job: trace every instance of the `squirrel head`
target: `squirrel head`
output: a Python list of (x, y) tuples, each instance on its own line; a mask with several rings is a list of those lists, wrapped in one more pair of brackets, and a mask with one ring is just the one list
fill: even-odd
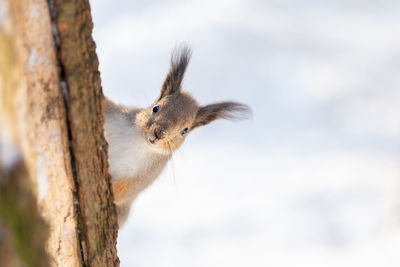
[(171, 153), (178, 149), (184, 141), (189, 132), (198, 127), (208, 124), (217, 119), (229, 119), (231, 120), (244, 118), (251, 114), (250, 108), (246, 105), (235, 102), (222, 102), (206, 105), (199, 105), (197, 101), (186, 92), (182, 91), (181, 87), (184, 75), (191, 56), (191, 50), (186, 46), (182, 46), (175, 49), (171, 56), (171, 67), (167, 76), (162, 86), (160, 95), (156, 101), (149, 107), (140, 111), (136, 117), (136, 124), (142, 129), (145, 138), (151, 147), (162, 153)]

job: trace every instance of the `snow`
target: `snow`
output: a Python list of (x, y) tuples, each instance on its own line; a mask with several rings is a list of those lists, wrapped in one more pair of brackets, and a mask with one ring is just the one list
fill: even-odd
[(39, 154), (37, 158), (37, 162), (36, 166), (37, 172), (36, 176), (38, 184), (38, 202), (40, 203), (43, 199), (47, 193), (49, 188), (49, 184), (47, 175), (44, 169), (44, 164), (49, 164), (48, 160), (48, 156), (47, 153), (42, 153), (44, 154)]
[(33, 19), (35, 19), (39, 17), (40, 15), (40, 5), (37, 3), (32, 3), (29, 13), (29, 17)]
[(41, 65), (45, 65), (49, 63), (48, 62), (46, 58), (42, 57), (35, 47), (34, 46), (30, 46), (29, 48), (28, 63), (28, 70), (32, 72), (33, 68)]
[(398, 70), (400, 60), (399, 1), (372, 2), (358, 1), (242, 1), (145, 1), (119, 1), (117, 5), (107, 0), (92, 1), (96, 40), (105, 94), (122, 103), (141, 106), (150, 105), (156, 97), (168, 68), (170, 50), (179, 42), (190, 43), (195, 50), (185, 81), (185, 87), (203, 104), (227, 99), (241, 101), (250, 105), (254, 111), (252, 120), (234, 123), (220, 121), (191, 133), (157, 182), (138, 198), (126, 226), (119, 232), (118, 247), (122, 266), (400, 266), (399, 192), (400, 172), (400, 126)]

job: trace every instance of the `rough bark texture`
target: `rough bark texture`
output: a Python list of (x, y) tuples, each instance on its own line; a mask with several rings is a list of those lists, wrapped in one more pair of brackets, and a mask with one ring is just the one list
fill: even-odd
[(73, 192), (75, 188), (71, 170), (65, 110), (58, 75), (58, 68), (51, 30), (51, 24), (47, 2), (43, 0), (0, 0), (3, 15), (0, 19), (0, 59), (1, 73), (0, 77), (1, 109), (2, 116), (20, 149), (29, 171), (40, 204), (40, 210), (50, 229), (50, 235), (46, 247), (52, 258), (52, 263), (57, 266), (80, 266), (77, 226), (75, 217)]
[(57, 39), (62, 82), (65, 82), (65, 88), (67, 92), (66, 99), (69, 121), (68, 127), (72, 140), (72, 164), (75, 168), (74, 177), (78, 189), (79, 209), (80, 219), (79, 217), (80, 239), (82, 249), (82, 256), (84, 264), (90, 266), (114, 266), (120, 264), (116, 253), (117, 221), (113, 199), (110, 189), (110, 177), (108, 173), (107, 152), (107, 144), (104, 137), (103, 130), (104, 121), (102, 111), (103, 96), (98, 68), (98, 60), (95, 50), (95, 45), (91, 37), (93, 25), (91, 18), (89, 0), (55, 0), (50, 2), (50, 8), (53, 21), (57, 25), (55, 34)]
[[(102, 95), (94, 44), (91, 38), (92, 27), (88, 1), (58, 1), (49, 3), (45, 0), (0, 0), (0, 114), (19, 146), (40, 204), (40, 212), (49, 226), (50, 234), (46, 247), (53, 266), (115, 266), (119, 264), (116, 252), (117, 225), (107, 168), (107, 146), (103, 136)], [(52, 31), (49, 4), (53, 4), (52, 15), (58, 29), (53, 33), (59, 35), (54, 38)], [(54, 40), (58, 40), (58, 54)], [(63, 97), (61, 86), (66, 91)]]

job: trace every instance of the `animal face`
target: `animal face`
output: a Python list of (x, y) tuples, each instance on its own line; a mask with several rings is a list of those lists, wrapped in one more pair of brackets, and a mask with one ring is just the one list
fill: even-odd
[(139, 112), (136, 116), (136, 123), (142, 130), (144, 137), (150, 146), (155, 150), (161, 153), (171, 153), (180, 147), (188, 133), (195, 128), (208, 124), (213, 121), (220, 118), (229, 119), (237, 119), (250, 114), (250, 109), (246, 105), (234, 102), (223, 102), (202, 106), (199, 105), (196, 100), (187, 93), (181, 90), (181, 85), (191, 54), (190, 49), (184, 46), (175, 50), (171, 57), (171, 67), (161, 89), (160, 95), (153, 105)]
[(146, 139), (149, 145), (160, 152), (171, 153), (180, 147), (193, 124), (195, 120), (198, 109), (198, 103), (188, 94), (179, 92), (172, 95), (168, 95), (158, 100), (151, 106), (141, 111), (136, 118), (136, 124), (140, 126), (144, 133)]

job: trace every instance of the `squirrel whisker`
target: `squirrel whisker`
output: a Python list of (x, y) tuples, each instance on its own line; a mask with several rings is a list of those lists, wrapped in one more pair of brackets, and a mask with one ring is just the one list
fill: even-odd
[(218, 119), (237, 119), (244, 118), (252, 112), (249, 107), (243, 104), (235, 102), (222, 102), (205, 105), (201, 105), (189, 94), (183, 91), (181, 86), (191, 55), (191, 49), (186, 46), (180, 46), (175, 49), (171, 56), (171, 66), (166, 78), (161, 87), (160, 94), (154, 103), (146, 108), (130, 107), (118, 104), (106, 98), (106, 107), (104, 112), (105, 122), (104, 126), (106, 139), (109, 145), (109, 168), (118, 218), (119, 227), (123, 225), (129, 214), (130, 207), (137, 195), (149, 186), (160, 174), (170, 159), (173, 168), (173, 153), (179, 149), (189, 133), (194, 129), (208, 124)]

